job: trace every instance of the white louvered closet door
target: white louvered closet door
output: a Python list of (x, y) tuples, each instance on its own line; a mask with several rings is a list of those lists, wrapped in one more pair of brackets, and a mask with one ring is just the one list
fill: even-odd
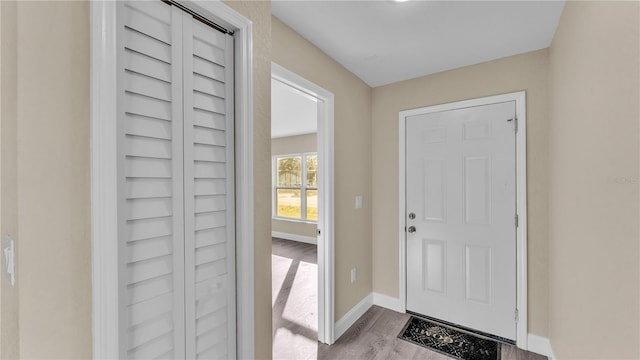
[(235, 245), (235, 240), (234, 197), (233, 70), (233, 38), (195, 20), (185, 13), (183, 22), (184, 74), (184, 125), (185, 233), (186, 317), (187, 359), (226, 359), (235, 358)]
[(235, 267), (233, 133), (233, 38), (193, 19), (191, 15), (161, 1), (128, 1), (118, 4), (119, 92), (119, 111), (118, 126), (120, 138), (118, 149), (119, 172), (120, 318), (120, 357), (150, 359), (235, 358)]

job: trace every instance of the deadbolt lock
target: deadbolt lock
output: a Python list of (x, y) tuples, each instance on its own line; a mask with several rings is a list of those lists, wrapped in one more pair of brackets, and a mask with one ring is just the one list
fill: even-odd
[(408, 215), (409, 219), (413, 220), (414, 219), (416, 218), (415, 212), (414, 214), (413, 212)]

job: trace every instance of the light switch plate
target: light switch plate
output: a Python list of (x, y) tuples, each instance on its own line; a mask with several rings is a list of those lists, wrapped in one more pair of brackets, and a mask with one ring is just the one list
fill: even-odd
[(357, 195), (355, 198), (355, 208), (358, 209), (362, 208), (363, 204), (363, 199), (362, 195)]
[(15, 264), (14, 260), (15, 256), (14, 245), (15, 243), (13, 239), (7, 234), (4, 239), (3, 244), (3, 262), (6, 276), (7, 276), (12, 286), (15, 285)]

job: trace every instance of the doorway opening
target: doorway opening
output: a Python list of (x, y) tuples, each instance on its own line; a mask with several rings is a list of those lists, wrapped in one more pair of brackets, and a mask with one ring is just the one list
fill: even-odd
[[(317, 342), (332, 344), (334, 339), (333, 255), (333, 94), (276, 64), (272, 64), (272, 209), (272, 269), (273, 345), (274, 357), (301, 356), (309, 357), (317, 349)], [(305, 354), (289, 354), (294, 349)]]

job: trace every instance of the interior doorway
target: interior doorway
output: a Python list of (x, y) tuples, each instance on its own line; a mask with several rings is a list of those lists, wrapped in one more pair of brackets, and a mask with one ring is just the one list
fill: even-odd
[(333, 250), (333, 94), (290, 71), (276, 64), (272, 64), (272, 123), (273, 243), (272, 267), (273, 275), (273, 322), (274, 355), (278, 351), (280, 342), (286, 347), (294, 347), (290, 340), (295, 337), (302, 338), (316, 349), (317, 341), (330, 344), (334, 341)]

